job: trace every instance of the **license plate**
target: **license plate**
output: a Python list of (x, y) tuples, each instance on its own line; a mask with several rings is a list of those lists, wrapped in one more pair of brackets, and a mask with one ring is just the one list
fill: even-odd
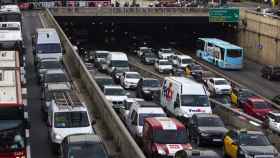
[(214, 142), (221, 142), (223, 140), (219, 139), (213, 139)]

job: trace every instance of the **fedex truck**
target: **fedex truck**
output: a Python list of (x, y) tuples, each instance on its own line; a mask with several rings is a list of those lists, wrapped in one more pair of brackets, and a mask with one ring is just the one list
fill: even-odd
[(171, 114), (175, 116), (183, 121), (187, 121), (193, 114), (200, 113), (212, 113), (212, 112), (208, 97), (208, 92), (206, 88), (201, 84), (196, 82), (195, 81), (188, 78), (182, 77), (165, 77), (163, 82), (162, 85), (160, 95), (160, 104)]

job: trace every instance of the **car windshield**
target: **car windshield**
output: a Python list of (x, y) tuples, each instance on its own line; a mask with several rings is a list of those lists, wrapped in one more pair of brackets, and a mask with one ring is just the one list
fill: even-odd
[(72, 112), (56, 112), (54, 116), (54, 127), (57, 128), (70, 128), (83, 127), (87, 127), (89, 126), (89, 122), (87, 112), (83, 111), (76, 111)]
[(103, 86), (104, 85), (113, 85), (113, 80), (110, 78), (96, 78), (95, 80), (98, 84), (98, 85), (102, 86), (101, 85)]
[(189, 64), (193, 63), (192, 59), (182, 59), (182, 64)]
[(203, 127), (224, 127), (224, 124), (220, 118), (216, 117), (199, 117), (198, 120), (198, 126)]
[(67, 82), (68, 81), (64, 73), (58, 73), (56, 74), (47, 74), (45, 78), (45, 82), (48, 83), (64, 82)]
[(269, 109), (270, 107), (266, 102), (262, 101), (257, 101), (259, 102), (254, 102), (254, 105), (256, 109)]
[(60, 69), (61, 67), (61, 63), (58, 61), (41, 61), (40, 64), (40, 69)]
[(215, 83), (215, 85), (228, 85), (228, 82), (225, 80), (216, 80)]
[(105, 95), (114, 96), (122, 96), (126, 95), (126, 93), (124, 89), (120, 88), (106, 88), (104, 93)]
[(261, 134), (240, 134), (240, 145), (249, 146), (267, 146), (271, 145), (269, 141), (266, 137), (267, 136), (265, 136)]
[(142, 126), (144, 125), (144, 120), (145, 118), (156, 117), (166, 117), (166, 114), (164, 113), (157, 114), (155, 113), (140, 113), (139, 116), (139, 125)]
[(274, 116), (274, 121), (276, 122), (280, 122), (280, 116)]
[(250, 97), (255, 96), (255, 94), (253, 92), (249, 91), (245, 90), (247, 91), (241, 91), (239, 94), (240, 99), (246, 99)]
[(227, 52), (227, 57), (235, 58), (243, 56), (242, 55), (242, 50), (240, 49), (228, 49)]
[(145, 58), (146, 57), (155, 58), (156, 57), (155, 53), (149, 52), (151, 51), (147, 51), (145, 52), (144, 53)]
[(106, 58), (108, 54), (109, 53), (96, 53), (96, 58)]
[(208, 97), (205, 95), (181, 95), (181, 105), (184, 106), (202, 107), (206, 107), (210, 105), (209, 104)]
[(172, 50), (173, 49), (162, 49), (161, 52), (164, 53), (173, 53)]
[(194, 71), (203, 70), (201, 66), (197, 65), (191, 67), (192, 71)]
[(171, 130), (157, 129), (159, 130), (155, 130), (153, 134), (153, 139), (155, 143), (164, 144), (186, 144), (188, 142), (187, 137), (186, 130), (184, 129)]
[(104, 147), (101, 143), (96, 143), (86, 142), (82, 144), (71, 144), (69, 147), (68, 152), (68, 156), (66, 157), (73, 158), (104, 158), (108, 158), (107, 152), (106, 151)]
[(160, 81), (158, 80), (143, 80), (143, 87), (160, 87)]
[(142, 77), (137, 73), (128, 73), (127, 75), (126, 73), (126, 78), (136, 79), (140, 79)]
[(118, 60), (112, 60), (111, 63), (112, 66), (115, 67), (128, 67), (128, 61)]
[(46, 54), (49, 53), (47, 54), (52, 53), (61, 53), (61, 45), (58, 43), (53, 43), (51, 44), (38, 44), (37, 47), (38, 53)]
[(172, 64), (168, 61), (159, 61), (159, 65), (170, 65)]

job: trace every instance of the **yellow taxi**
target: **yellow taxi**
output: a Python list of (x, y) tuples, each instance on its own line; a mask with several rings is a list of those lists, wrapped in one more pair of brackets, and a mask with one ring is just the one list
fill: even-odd
[(223, 155), (224, 157), (237, 158), (251, 158), (260, 157), (279, 158), (279, 154), (276, 148), (273, 146), (271, 144), (265, 135), (260, 131), (256, 131), (238, 130), (232, 129), (234, 130), (229, 130), (226, 134), (224, 138)]
[(247, 98), (254, 96), (256, 96), (256, 94), (255, 94), (251, 91), (247, 89), (243, 88), (235, 87), (233, 87), (231, 93), (230, 98), (231, 96), (231, 101), (233, 105), (240, 106), (242, 103), (243, 102), (247, 100)]

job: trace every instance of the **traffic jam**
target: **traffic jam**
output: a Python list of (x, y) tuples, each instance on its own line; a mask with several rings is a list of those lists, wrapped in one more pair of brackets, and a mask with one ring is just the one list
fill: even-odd
[[(224, 106), (238, 110), (264, 122), (263, 127), (272, 129), (274, 132), (279, 133), (280, 117), (280, 113), (274, 110), (271, 105), (248, 88), (241, 87), (234, 85), (229, 81), (198, 64), (191, 56), (183, 54), (172, 48), (161, 48), (157, 49), (143, 45), (138, 47), (127, 53), (102, 50), (87, 51), (79, 52), (79, 49), (75, 46), (82, 59), (101, 90), (127, 128), (131, 135), (149, 158), (165, 157), (174, 157), (178, 158), (195, 157), (211, 158), (218, 157), (230, 157), (234, 158), (249, 157), (280, 157), (279, 153), (262, 131), (255, 131), (244, 129), (236, 129), (226, 126), (221, 117), (213, 113), (214, 106)], [(213, 38), (202, 38), (197, 40), (197, 57), (220, 68), (225, 69), (239, 70), (243, 68), (243, 49), (228, 42)], [(138, 72), (136, 68), (131, 67), (130, 62), (139, 64), (139, 66), (160, 75), (163, 79), (154, 78), (149, 75)], [(210, 103), (209, 98), (216, 100), (219, 104)]]

